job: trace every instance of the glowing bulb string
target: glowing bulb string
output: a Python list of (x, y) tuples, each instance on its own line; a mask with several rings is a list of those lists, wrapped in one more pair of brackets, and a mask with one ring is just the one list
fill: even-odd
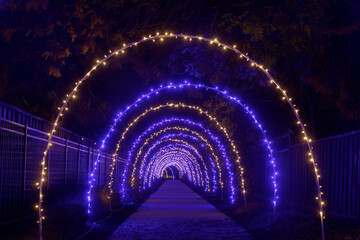
[[(183, 171), (190, 181), (194, 182), (195, 186), (197, 184), (196, 182), (196, 178), (194, 178), (194, 171), (193, 167), (188, 159), (184, 158), (184, 155), (182, 154), (176, 154), (180, 152), (174, 151), (162, 156), (159, 160), (161, 163), (162, 164), (176, 163), (184, 169)], [(149, 179), (148, 187), (151, 187), (151, 182)], [(146, 185), (144, 185), (143, 188), (144, 190)]]
[[(152, 150), (158, 145), (159, 145), (167, 141), (171, 141), (171, 140), (175, 142), (179, 140), (171, 139), (171, 135), (168, 135), (163, 137), (154, 144), (148, 150), (144, 155), (143, 159), (140, 166), (141, 166), (140, 171), (140, 176), (139, 174), (140, 179), (142, 178), (143, 166), (145, 165), (144, 163), (146, 160), (151, 151)], [(132, 176), (132, 183), (135, 175), (136, 165), (135, 162), (133, 166), (134, 168)], [(146, 143), (148, 142), (150, 141), (148, 140), (153, 138), (148, 138), (150, 139), (147, 139)], [(140, 148), (140, 154), (142, 148)], [(174, 133), (173, 136), (176, 136)]]
[[(199, 134), (195, 132), (185, 128), (182, 129), (186, 129), (186, 131), (191, 131), (193, 133), (198, 134), (197, 137), (198, 135), (201, 139), (206, 145), (209, 149), (216, 160), (216, 164), (218, 168), (219, 172), (219, 178), (220, 184), (223, 188), (223, 183), (221, 179), (222, 179), (221, 174), (221, 168), (218, 160), (216, 155), (215, 155), (214, 151), (211, 146), (207, 141), (207, 140), (204, 141), (204, 137), (203, 139)], [(165, 128), (165, 130), (170, 130), (175, 129), (177, 130), (182, 128), (179, 128), (175, 127), (169, 128)], [(145, 142), (148, 142), (148, 139), (152, 139), (154, 135), (157, 135), (157, 133), (153, 133)], [(183, 133), (178, 134), (183, 136), (185, 137), (188, 135), (183, 135)], [(142, 166), (146, 165), (142, 162), (141, 165)], [(164, 132), (166, 131), (162, 130), (160, 130)], [(146, 158), (143, 158), (143, 162), (144, 160)], [(166, 138), (167, 136), (163, 137)], [(158, 141), (162, 141), (162, 138), (161, 140)]]
[[(228, 134), (226, 128), (222, 127), (220, 123), (217, 121), (215, 117), (211, 116), (208, 112), (201, 109), (200, 107), (183, 104), (182, 103), (176, 104), (169, 103), (165, 105), (160, 105), (156, 107), (152, 107), (148, 109), (135, 118), (125, 129), (122, 134), (121, 137), (116, 146), (116, 149), (113, 155), (113, 161), (110, 167), (110, 181), (109, 185), (111, 190), (111, 186), (113, 179), (113, 172), (115, 167), (117, 154), (119, 150), (121, 145), (121, 141), (125, 139), (125, 136), (130, 129), (130, 128), (134, 126), (138, 121), (149, 113), (155, 111), (157, 111), (165, 107), (176, 108), (180, 107), (190, 109), (196, 110), (197, 111), (201, 114), (205, 114), (208, 118), (209, 120), (214, 122), (217, 127), (225, 134), (229, 142), (232, 147), (232, 150), (237, 157), (236, 161), (239, 167), (239, 172), (240, 170), (242, 181), (243, 179), (243, 169), (241, 166), (240, 162), (240, 158), (237, 150), (236, 147)], [(242, 183), (243, 193), (244, 195), (245, 193), (244, 185)], [(132, 150), (127, 158), (129, 159), (131, 158)], [(223, 156), (227, 155), (226, 154), (225, 155), (223, 151)], [(228, 161), (227, 157), (224, 158)], [(127, 164), (125, 168), (128, 166)], [(244, 200), (246, 203), (245, 199), (244, 197)]]
[[(272, 180), (274, 191), (273, 199), (274, 211), (274, 220), (275, 218), (275, 211), (277, 200), (277, 184), (276, 180), (277, 174), (275, 160), (273, 156), (273, 151), (271, 148), (271, 142), (267, 138), (266, 131), (256, 118), (254, 113), (249, 109), (249, 107), (244, 104), (238, 99), (227, 94), (227, 92), (219, 90), (218, 87), (211, 87), (200, 84), (193, 84), (186, 82), (185, 83), (176, 85), (169, 84), (169, 85), (164, 87), (162, 86), (158, 89), (153, 90), (153, 88), (149, 94), (143, 96), (136, 101), (136, 103), (140, 102), (143, 99), (149, 99), (150, 95), (154, 93), (157, 94), (161, 91), (167, 89), (181, 89), (185, 87), (204, 88), (207, 90), (212, 90), (223, 95), (227, 98), (233, 101), (242, 107), (249, 116), (253, 119), (255, 124), (259, 129), (262, 133), (264, 138), (264, 142), (265, 142), (269, 151), (270, 163), (272, 167), (273, 173)], [(128, 127), (131, 127), (141, 117), (151, 111), (155, 111), (160, 108), (156, 108), (152, 109), (150, 108), (132, 122)], [(201, 109), (197, 109), (200, 113), (204, 113), (208, 116), (207, 112)], [(128, 129), (126, 129), (119, 142), (123, 139)], [(118, 144), (115, 152), (119, 150), (120, 144)], [(216, 119), (211, 116), (207, 117), (211, 120)], [(230, 140), (230, 138), (225, 130), (225, 134)], [(241, 173), (243, 173), (243, 169), (239, 166)], [(236, 148), (233, 144), (233, 149), (237, 149)], [(221, 126), (218, 122), (216, 125)], [(114, 155), (115, 158), (117, 156), (116, 153)], [(243, 190), (243, 194), (245, 194), (245, 190)], [(110, 168), (113, 169), (113, 166)], [(178, 107), (180, 106), (175, 106)]]
[[(203, 136), (196, 132), (187, 128), (175, 127), (167, 127), (157, 132), (152, 134), (151, 136), (146, 139), (141, 147), (138, 151), (138, 153), (133, 164), (133, 170), (131, 176), (131, 181), (134, 181), (135, 177), (136, 166), (138, 161), (138, 159), (142, 152), (142, 150), (145, 146), (149, 144), (149, 141), (161, 134), (171, 130), (183, 131), (188, 132), (198, 137), (201, 141), (205, 143), (205, 144), (211, 152), (211, 153), (214, 157), (219, 170), (220, 181), (220, 185), (223, 186), (221, 170), (220, 164), (217, 156), (214, 151), (214, 150), (207, 140)], [(231, 163), (227, 163), (226, 166), (229, 172), (230, 182), (232, 190), (233, 188), (233, 177), (232, 173), (230, 170)], [(123, 174), (122, 189), (123, 194), (125, 190), (124, 188), (126, 176), (127, 169), (125, 166)]]
[[(160, 160), (164, 158), (167, 158), (170, 154), (173, 158), (176, 154), (176, 156), (181, 156), (181, 160), (182, 158), (189, 166), (192, 171), (193, 175), (193, 180), (195, 184), (196, 185), (200, 185), (204, 186), (204, 182), (202, 172), (200, 167), (194, 156), (188, 151), (182, 148), (175, 147), (171, 147), (167, 146), (167, 148), (163, 149), (162, 150), (159, 154), (158, 158), (156, 158), (156, 160)], [(145, 180), (145, 175), (144, 178)]]
[(166, 168), (167, 169), (170, 169), (173, 179), (174, 180), (175, 180), (175, 176), (173, 170), (172, 169), (173, 165), (166, 165), (163, 170), (163, 172), (167, 172)]
[[(177, 139), (177, 137), (190, 138), (196, 141), (199, 141), (198, 138), (194, 137), (191, 135), (186, 134), (182, 133), (177, 133), (179, 134), (169, 134), (162, 137), (156, 142), (163, 143), (166, 141), (171, 141), (176, 143), (171, 146), (181, 146), (192, 150), (198, 158), (205, 169), (205, 177), (207, 189), (211, 187), (209, 185), (210, 183), (208, 175), (208, 169), (206, 164), (202, 156), (198, 153), (197, 149), (186, 141), (182, 139)], [(150, 164), (152, 164), (152, 162), (157, 156), (161, 154), (161, 150), (166, 148), (168, 145), (163, 147), (151, 157)], [(214, 174), (215, 174), (213, 179), (214, 187), (212, 188), (216, 189), (217, 185), (216, 178), (216, 170), (213, 169)], [(145, 177), (150, 168), (148, 164), (145, 171), (147, 171), (145, 175)], [(145, 163), (140, 166), (144, 168), (146, 161), (146, 159), (142, 161)], [(147, 178), (144, 178), (145, 183), (147, 182)], [(142, 175), (141, 170), (140, 172), (140, 178)], [(211, 166), (215, 167), (215, 164)]]
[[(222, 152), (224, 157), (226, 158), (226, 154), (224, 150), (224, 146), (219, 142), (218, 138), (213, 135), (208, 129), (202, 127), (202, 125), (198, 123), (193, 122), (187, 119), (184, 119), (172, 118), (170, 119), (166, 119), (154, 124), (146, 131), (140, 135), (133, 145), (132, 149), (129, 151), (133, 151), (136, 146), (140, 141), (141, 138), (156, 127), (162, 126), (167, 123), (177, 122), (181, 122), (185, 123), (189, 125), (200, 127), (203, 131), (210, 135), (211, 139), (215, 141), (218, 147)], [(215, 190), (216, 188), (216, 181), (215, 176), (217, 171), (213, 169), (214, 175), (214, 180), (213, 178), (214, 185)], [(191, 135), (185, 135), (181, 132), (180, 135), (188, 137), (191, 137)], [(141, 164), (142, 169), (145, 165), (146, 164)], [(202, 164), (205, 165), (206, 171), (207, 173), (208, 169), (206, 168), (206, 164)], [(200, 155), (197, 156), (201, 159)], [(170, 135), (174, 137), (174, 134)], [(141, 169), (140, 174), (142, 171)]]
[[(316, 176), (317, 199), (319, 202), (322, 235), (322, 239), (324, 240), (325, 238), (323, 223), (323, 205), (321, 188), (320, 183), (320, 178), (317, 168), (317, 164), (314, 158), (313, 150), (311, 144), (310, 145), (311, 140), (306, 131), (305, 126), (302, 121), (294, 104), (293, 104), (291, 99), (282, 88), (278, 82), (274, 80), (274, 79), (267, 69), (245, 54), (236, 48), (236, 45), (231, 46), (221, 42), (216, 39), (212, 39), (201, 36), (167, 33), (161, 34), (158, 33), (154, 36), (145, 37), (142, 39), (123, 46), (114, 51), (110, 51), (109, 55), (100, 60), (97, 60), (95, 65), (77, 82), (75, 83), (75, 87), (67, 96), (63, 102), (63, 106), (59, 107), (59, 111), (55, 119), (52, 130), (50, 131), (48, 141), (41, 164), (41, 172), (45, 172), (46, 155), (50, 147), (52, 137), (55, 131), (60, 118), (62, 117), (64, 112), (67, 108), (68, 101), (72, 98), (78, 88), (84, 81), (88, 79), (92, 72), (96, 70), (101, 64), (105, 65), (107, 60), (108, 60), (114, 56), (118, 56), (120, 52), (125, 54), (125, 50), (131, 47), (136, 46), (139, 44), (151, 41), (155, 42), (159, 38), (161, 42), (166, 38), (182, 38), (186, 40), (192, 41), (192, 39), (208, 42), (212, 45), (217, 45), (225, 50), (227, 49), (233, 52), (249, 62), (249, 66), (256, 68), (263, 72), (270, 81), (274, 85), (279, 89), (281, 93), (290, 106), (299, 122), (305, 141), (309, 151), (309, 160), (313, 167), (314, 172)], [(41, 205), (43, 197), (42, 194), (43, 179), (43, 174), (42, 174), (39, 185), (39, 232), (40, 240), (42, 239), (42, 217)], [(103, 140), (103, 145), (106, 141), (109, 134), (113, 130), (112, 126)]]
[[(214, 140), (215, 140), (219, 149), (222, 151), (223, 155), (225, 154), (223, 145), (217, 139), (217, 137), (216, 137), (210, 133), (213, 141)], [(214, 191), (215, 191), (217, 187), (216, 174), (215, 166), (216, 165), (212, 164), (213, 168), (213, 173), (214, 173), (213, 177)], [(171, 137), (176, 136), (188, 137), (192, 137), (193, 136), (181, 133), (179, 134), (172, 134), (170, 135)], [(205, 163), (201, 164), (204, 166), (205, 166), (205, 173), (209, 172)], [(194, 149), (200, 160), (202, 158), (196, 149)], [(164, 121), (163, 123), (162, 121), (158, 123), (151, 126), (158, 125), (163, 125)], [(188, 122), (188, 123), (192, 123), (196, 126), (197, 123), (189, 121)], [(180, 121), (184, 119), (168, 119), (171, 120), (176, 120), (174, 121), (180, 120)], [(145, 167), (145, 163), (143, 164), (142, 162), (141, 166), (142, 168)], [(159, 141), (168, 136), (167, 134), (166, 136), (165, 136), (159, 140)], [(219, 175), (219, 180), (221, 176), (222, 175)], [(168, 121), (167, 119), (167, 122), (171, 122), (173, 121)], [(143, 162), (145, 162), (144, 159)], [(209, 178), (207, 177), (206, 177), (207, 179)], [(219, 172), (221, 171), (220, 169)], [(151, 129), (150, 127), (149, 129)]]
[[(179, 173), (179, 177), (181, 180), (182, 176), (183, 174), (184, 176), (188, 174), (189, 173), (184, 174), (184, 172), (187, 172), (184, 169), (183, 162), (177, 162), (173, 161), (166, 164), (168, 165), (165, 166), (170, 167), (175, 167)], [(166, 171), (166, 169), (163, 170)]]
[[(219, 177), (221, 186), (223, 186), (223, 184), (221, 180), (221, 176), (219, 173)], [(214, 179), (214, 183), (216, 184), (216, 179)], [(141, 164), (141, 166), (145, 166), (145, 164)], [(220, 170), (221, 172), (221, 168), (219, 168), (219, 171), (221, 174)], [(181, 133), (180, 134), (184, 136), (186, 136)], [(214, 174), (215, 177), (216, 173), (216, 171)], [(214, 164), (213, 167), (215, 167)]]
[[(204, 187), (204, 184), (200, 184), (204, 182), (201, 171), (197, 170), (195, 166), (193, 164), (193, 160), (189, 159), (192, 157), (191, 156), (190, 154), (185, 152), (186, 151), (181, 151), (178, 149), (174, 149), (170, 151), (169, 151), (164, 154), (163, 154), (157, 159), (156, 164), (153, 169), (151, 169), (153, 175), (149, 176), (149, 180), (148, 185), (150, 188), (153, 178), (154, 174), (153, 170), (155, 169), (156, 170), (159, 165), (161, 166), (168, 163), (169, 162), (174, 162), (184, 163), (188, 165), (188, 167), (194, 176), (194, 172), (196, 177), (192, 176), (192, 181), (195, 185), (199, 186)], [(158, 177), (158, 172), (156, 172), (156, 176)], [(142, 187), (145, 189), (146, 184)]]
[[(201, 124), (191, 121), (188, 119), (170, 118), (172, 119), (165, 119), (159, 122), (152, 125), (144, 132), (139, 136), (133, 144), (131, 149), (129, 152), (129, 160), (131, 157), (132, 153), (136, 147), (137, 145), (144, 136), (145, 135), (154, 129), (159, 126), (161, 126), (167, 123), (178, 122), (186, 123), (186, 124), (198, 127), (200, 128), (210, 136), (216, 142), (217, 146), (219, 146), (222, 151), (224, 159), (225, 158), (227, 158), (223, 145), (219, 142), (218, 137), (215, 137), (208, 129), (204, 128)], [(116, 154), (112, 155), (115, 156), (116, 156)]]
[[(161, 105), (147, 109), (137, 117), (127, 126), (122, 134), (120, 139), (116, 147), (115, 153), (113, 155), (114, 160), (117, 155), (117, 151), (119, 150), (121, 141), (125, 138), (125, 135), (133, 125), (150, 112), (159, 110), (166, 107), (173, 108), (182, 108), (189, 109), (197, 111), (201, 115), (205, 115), (209, 120), (214, 122), (217, 126), (224, 134), (228, 140), (232, 148), (232, 150), (237, 157), (236, 162), (238, 166), (240, 173), (241, 181), (242, 193), (244, 197), (244, 203), (246, 208), (245, 185), (243, 175), (243, 169), (241, 166), (239, 153), (233, 141), (227, 132), (226, 128), (222, 127), (220, 123), (216, 119), (216, 118), (212, 116), (206, 111), (197, 106), (187, 105), (183, 103), (166, 103), (168, 104)], [(230, 161), (225, 157), (226, 164), (229, 165)], [(126, 164), (124, 169), (125, 173), (129, 164)], [(130, 161), (131, 155), (129, 155), (128, 163)], [(115, 160), (114, 163), (111, 167), (113, 170), (115, 162)], [(126, 179), (125, 175), (123, 175), (123, 179)], [(132, 174), (132, 179), (134, 178)], [(229, 170), (231, 173), (230, 169)]]
[[(207, 173), (207, 167), (204, 161), (195, 148), (190, 144), (183, 140), (179, 139), (170, 138), (168, 139), (163, 141), (160, 143), (170, 142), (168, 145), (161, 147), (151, 158), (150, 162), (157, 158), (166, 151), (175, 147), (179, 149), (181, 148), (186, 149), (193, 152), (197, 157), (198, 158), (205, 169), (205, 185), (207, 185), (208, 187), (209, 181)], [(148, 163), (147, 167), (143, 167), (143, 164), (141, 167), (139, 176), (141, 180), (144, 173), (144, 168), (145, 168), (147, 172), (151, 167)], [(142, 178), (144, 179), (144, 183), (146, 183), (147, 178)], [(203, 181), (202, 180), (202, 185), (204, 185)], [(146, 163), (146, 160), (142, 161)], [(173, 143), (172, 142), (175, 142), (175, 144)]]
[(166, 169), (164, 169), (164, 171), (166, 171), (167, 174), (167, 171), (165, 170), (168, 169), (170, 169), (172, 176), (173, 180), (175, 180), (175, 176), (173, 171), (171, 167), (172, 166), (166, 168)]
[[(180, 122), (185, 123), (189, 125), (195, 126), (200, 128), (209, 135), (212, 139), (216, 141), (217, 146), (221, 148), (223, 155), (224, 158), (227, 158), (223, 145), (219, 142), (218, 137), (215, 137), (211, 132), (211, 131), (203, 127), (201, 124), (191, 121), (189, 119), (169, 118), (171, 119), (167, 119), (161, 120), (161, 121), (150, 126), (146, 131), (139, 135), (137, 139), (134, 142), (129, 152), (128, 159), (130, 159), (132, 155), (134, 150), (136, 147), (140, 142), (144, 136), (156, 128), (165, 124), (175, 122)], [(114, 157), (113, 161), (116, 162), (115, 157), (116, 159), (116, 151), (113, 156)], [(110, 187), (112, 183), (112, 177), (111, 178), (110, 176)], [(120, 145), (120, 141), (117, 145), (118, 148)], [(112, 171), (113, 170), (110, 171), (110, 175), (112, 176)], [(111, 169), (113, 169), (115, 169), (113, 165)], [(218, 127), (219, 126), (215, 124), (215, 126), (217, 126)], [(228, 140), (231, 141), (231, 140), (232, 139)]]
[[(238, 104), (253, 118), (255, 123), (262, 132), (264, 137), (264, 141), (265, 141), (270, 151), (270, 142), (266, 139), (266, 130), (264, 130), (261, 124), (257, 121), (255, 116), (251, 110), (249, 110), (249, 107), (244, 104), (238, 99), (229, 95), (228, 95), (226, 91), (222, 91), (217, 88), (209, 87), (201, 84), (195, 85), (197, 84), (192, 84), (185, 81), (183, 84), (173, 85), (170, 82), (170, 85), (163, 87), (161, 84), (161, 87), (157, 89), (153, 89), (147, 94), (143, 95), (132, 104), (126, 108), (124, 112), (120, 112), (114, 122), (108, 134), (103, 141), (102, 148), (104, 145), (106, 140), (114, 129), (116, 125), (117, 121), (119, 121), (123, 115), (125, 115), (132, 107), (137, 106), (138, 103), (144, 99), (149, 99), (152, 94), (158, 94), (160, 91), (168, 89), (181, 89), (185, 87), (204, 88), (208, 90), (212, 90), (222, 94), (231, 100)], [(272, 178), (273, 178), (273, 184), (276, 189), (274, 192), (274, 197), (277, 191), (276, 184), (275, 159), (271, 157), (271, 163), (273, 167), (274, 174)], [(90, 207), (90, 195), (92, 187), (92, 183), (88, 192), (88, 198), (89, 202), (88, 206)], [(277, 196), (274, 200), (274, 210), (275, 212), (276, 201)], [(272, 150), (269, 155), (272, 156)], [(95, 163), (98, 161), (96, 159)], [(91, 179), (93, 176), (91, 174)], [(90, 212), (90, 209), (87, 210)], [(96, 165), (95, 167), (94, 169), (96, 169)]]
[[(160, 163), (159, 161), (159, 166), (155, 166), (158, 168), (161, 168), (161, 170), (163, 170), (169, 166), (173, 165), (175, 163), (179, 164), (183, 162), (183, 161), (182, 157), (179, 157), (175, 155), (174, 156), (170, 155), (169, 156), (162, 159)], [(149, 187), (151, 187), (152, 182), (157, 178), (161, 178), (161, 175), (157, 173), (158, 174), (152, 176), (149, 181), (148, 186)], [(157, 172), (159, 169), (156, 169)], [(194, 185), (196, 185), (195, 182)]]
[(179, 174), (179, 178), (182, 179), (184, 174), (183, 175), (184, 170), (175, 162), (172, 162), (168, 164), (167, 167), (175, 167), (177, 170)]
[[(186, 152), (192, 151), (197, 157), (200, 161), (204, 167), (205, 169), (204, 174), (205, 172), (205, 183), (206, 189), (210, 189), (210, 184), (208, 174), (208, 170), (206, 165), (203, 159), (192, 145), (180, 139), (175, 139), (171, 138), (165, 141), (167, 141), (175, 142), (175, 144), (169, 144), (160, 148), (154, 155), (155, 156), (151, 157), (150, 162), (145, 169), (146, 169), (145, 174), (140, 169), (140, 180), (142, 177), (142, 175), (147, 176), (147, 174), (151, 168), (154, 161), (156, 162), (157, 158), (161, 157), (163, 153), (167, 153), (168, 150), (169, 152), (169, 149), (173, 150), (174, 148), (181, 149), (180, 152), (183, 150), (187, 149)], [(144, 186), (147, 182), (147, 178), (145, 176), (143, 179), (143, 184)], [(201, 182), (202, 186), (204, 185), (204, 181), (202, 179)], [(203, 178), (202, 175), (201, 178)], [(195, 160), (196, 162), (196, 157)], [(201, 172), (201, 167), (200, 170)]]
[[(141, 155), (143, 147), (144, 148), (147, 144), (148, 146), (149, 141), (155, 137), (153, 136), (155, 136), (159, 135), (159, 131), (158, 134), (155, 134), (153, 135), (149, 138), (145, 142), (141, 147), (138, 154), (134, 164), (133, 165), (133, 171), (131, 175), (131, 185), (132, 187), (135, 179), (135, 173), (137, 168), (136, 165), (138, 157)], [(164, 140), (160, 140), (162, 141), (157, 141), (156, 143), (152, 145), (144, 155), (142, 162), (143, 165), (143, 163), (147, 158), (147, 157), (150, 153), (156, 146), (162, 144)], [(165, 141), (169, 141), (169, 139), (165, 140)], [(140, 174), (140, 179), (141, 177), (141, 172)], [(172, 129), (168, 129), (166, 130), (170, 130)], [(165, 132), (164, 130), (163, 132)], [(141, 164), (140, 166), (142, 166)], [(123, 182), (124, 184), (124, 181)]]
[[(160, 178), (161, 177), (161, 173), (163, 166), (167, 164), (169, 161), (171, 162), (175, 160), (181, 161), (187, 161), (187, 158), (191, 157), (187, 153), (183, 154), (183, 151), (179, 150), (180, 149), (176, 149), (167, 152), (163, 154), (158, 158), (154, 161), (153, 167), (148, 171), (146, 172), (150, 175), (146, 176), (145, 174), (145, 178), (149, 178), (148, 184), (149, 188), (151, 186), (151, 182), (156, 178)], [(210, 189), (205, 185), (204, 193), (205, 192), (206, 192)], [(194, 185), (200, 186), (200, 184), (195, 182), (194, 181)], [(201, 184), (201, 187), (204, 187), (204, 185), (205, 184)], [(200, 180), (204, 183), (202, 177)]]

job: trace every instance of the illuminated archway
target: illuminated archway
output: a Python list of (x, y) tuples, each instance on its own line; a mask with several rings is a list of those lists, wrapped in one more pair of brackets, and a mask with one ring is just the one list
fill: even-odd
[[(42, 212), (43, 192), (42, 190), (45, 179), (46, 171), (46, 157), (51, 145), (51, 140), (58, 124), (59, 120), (67, 109), (67, 105), (70, 100), (76, 97), (75, 93), (83, 82), (101, 65), (106, 65), (106, 61), (115, 56), (125, 52), (126, 49), (137, 46), (142, 43), (151, 41), (155, 42), (157, 40), (163, 41), (167, 38), (181, 38), (188, 41), (196, 40), (208, 42), (212, 45), (216, 45), (226, 50), (231, 50), (241, 58), (242, 58), (249, 62), (250, 66), (258, 69), (265, 74), (269, 81), (269, 83), (277, 89), (288, 103), (298, 121), (300, 127), (307, 147), (309, 152), (308, 153), (309, 160), (312, 165), (316, 177), (315, 182), (317, 193), (317, 198), (319, 205), (319, 211), (321, 223), (322, 237), (324, 240), (323, 215), (323, 207), (324, 203), (322, 200), (322, 195), (320, 183), (320, 176), (311, 144), (311, 138), (309, 137), (304, 125), (291, 99), (286, 92), (280, 85), (264, 67), (236, 48), (236, 46), (230, 46), (221, 42), (216, 39), (210, 39), (199, 36), (168, 33), (162, 34), (157, 33), (156, 36), (145, 37), (141, 40), (128, 44), (114, 51), (110, 51), (110, 54), (97, 62), (92, 69), (83, 76), (79, 81), (75, 83), (75, 86), (63, 101), (63, 105), (59, 108), (59, 112), (54, 122), (53, 127), (48, 134), (48, 141), (41, 163), (41, 176), (40, 181), (36, 184), (39, 189), (39, 202), (38, 207), (40, 240), (42, 237), (42, 222), (44, 218)], [(115, 119), (115, 124), (110, 129), (102, 142), (102, 147), (103, 147), (111, 132), (122, 115)], [(99, 151), (97, 158), (94, 164), (95, 168), (97, 167), (98, 159), (102, 151)], [(94, 180), (93, 175), (91, 175), (89, 183), (91, 186)], [(230, 99), (237, 101), (241, 105), (240, 100), (234, 99), (230, 96)], [(130, 107), (129, 105), (124, 112), (125, 113)], [(276, 205), (276, 201), (274, 199), (274, 206)], [(275, 161), (272, 157), (271, 162)], [(274, 181), (276, 180), (276, 176), (274, 176)], [(272, 167), (276, 167), (274, 163)], [(152, 93), (146, 95), (150, 96)]]
[[(157, 132), (156, 132), (144, 141), (144, 143), (141, 148), (140, 148), (133, 164), (134, 167), (131, 176), (131, 181), (132, 183), (135, 178), (135, 173), (136, 169), (135, 167), (140, 156), (143, 148), (144, 146), (148, 145), (149, 141), (153, 139), (159, 135), (168, 131), (175, 130), (191, 133), (192, 134), (198, 138), (208, 147), (210, 151), (212, 156), (215, 158), (215, 162), (218, 168), (219, 174), (219, 179), (221, 187), (223, 187), (222, 175), (219, 160), (212, 147), (208, 140), (198, 133), (194, 131), (184, 127), (166, 127)], [(126, 177), (127, 168), (124, 169), (123, 178), (123, 183), (122, 187), (124, 186)], [(233, 187), (232, 180), (231, 182), (231, 186)], [(229, 169), (229, 165), (227, 165), (228, 171)], [(231, 178), (231, 174), (229, 170), (229, 174)], [(143, 166), (143, 162), (142, 161), (141, 166)], [(124, 191), (123, 187), (121, 191)], [(147, 158), (143, 158), (143, 160), (145, 159)]]
[(179, 169), (174, 165), (171, 165), (164, 167), (162, 171), (162, 172), (167, 174), (168, 175), (167, 171), (168, 173), (167, 169), (169, 169), (172, 175), (172, 179), (174, 180), (176, 179), (175, 176), (174, 172), (172, 168), (173, 166), (178, 172), (178, 178), (181, 179), (181, 177)]
[[(155, 111), (165, 108), (181, 108), (193, 110), (197, 111), (199, 114), (204, 115), (211, 121), (215, 123), (219, 130), (223, 132), (231, 146), (232, 150), (236, 156), (236, 160), (235, 163), (238, 164), (241, 180), (242, 193), (244, 197), (244, 203), (246, 207), (245, 191), (243, 175), (243, 169), (240, 164), (240, 159), (238, 151), (235, 145), (224, 127), (212, 116), (207, 112), (196, 106), (191, 105), (187, 105), (183, 103), (169, 103), (161, 105), (155, 107), (151, 107), (145, 111), (135, 118), (132, 122), (128, 124), (121, 136), (120, 140), (117, 145), (115, 153), (113, 155), (113, 163), (111, 166), (110, 176), (111, 176), (109, 185), (111, 189), (112, 181), (113, 169), (115, 168), (117, 152), (119, 151), (121, 141), (124, 139), (126, 134), (129, 130), (136, 123), (143, 117), (149, 113)], [(131, 150), (130, 150), (128, 158), (128, 162), (124, 170), (123, 179), (123, 185), (126, 180), (126, 173), (129, 166), (132, 155), (133, 150), (135, 145), (134, 144)], [(226, 155), (224, 148), (221, 151), (227, 166), (229, 173), (230, 171), (230, 162)], [(137, 160), (142, 151), (141, 148), (136, 157), (135, 163), (133, 165), (136, 169)], [(157, 126), (161, 125), (162, 123), (158, 124), (154, 124), (149, 128), (150, 130)], [(135, 176), (134, 171), (131, 176), (132, 182), (133, 182)], [(213, 155), (217, 162), (217, 165), (219, 165), (217, 156)], [(187, 121), (188, 124), (197, 125), (192, 122)], [(210, 134), (213, 139), (219, 143), (214, 136)], [(233, 178), (231, 175), (230, 175), (231, 183)], [(231, 198), (233, 203), (234, 201), (233, 196)], [(88, 191), (91, 192), (91, 187)], [(233, 189), (235, 187), (231, 184)], [(223, 146), (220, 143), (219, 146)], [(136, 143), (139, 141), (137, 139)]]
[[(205, 180), (204, 178), (206, 188), (210, 190), (210, 183), (209, 179), (207, 166), (204, 161), (204, 160), (199, 154), (196, 148), (188, 142), (181, 139), (173, 138), (168, 138), (167, 140), (168, 144), (162, 147), (155, 153), (154, 153), (150, 159), (150, 161), (145, 167), (145, 163), (141, 165), (140, 174), (139, 173), (140, 180), (143, 179), (143, 185), (144, 185), (149, 181), (146, 177), (149, 172), (154, 161), (157, 158), (162, 154), (164, 154), (163, 152), (168, 150), (174, 147), (184, 150), (193, 152), (194, 158), (196, 155), (196, 159), (200, 159), (201, 167), (202, 165), (205, 169), (204, 174), (205, 172)], [(146, 162), (145, 157), (144, 158), (143, 162)]]

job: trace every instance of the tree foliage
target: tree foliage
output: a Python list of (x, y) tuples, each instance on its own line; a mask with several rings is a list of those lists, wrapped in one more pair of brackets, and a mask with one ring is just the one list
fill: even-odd
[[(0, 61), (0, 99), (47, 118), (51, 118), (63, 96), (75, 79), (79, 78), (94, 63), (94, 59), (104, 55), (109, 50), (148, 34), (161, 30), (205, 35), (211, 37), (223, 37), (225, 42), (234, 43), (254, 58), (270, 68), (277, 78), (288, 90), (305, 110), (302, 114), (318, 137), (346, 131), (359, 127), (360, 112), (359, 81), (359, 64), (360, 48), (358, 42), (360, 35), (360, 5), (356, 0), (272, 1), (255, 0), (231, 1), (166, 1), (154, 0), (133, 1), (117, 0), (112, 1), (88, 0), (61, 1), (49, 0), (9, 0), (1, 7), (0, 20)], [(246, 96), (265, 102), (274, 101), (274, 92), (268, 89), (264, 78), (237, 60), (223, 54), (195, 44), (175, 44), (165, 48), (154, 48), (146, 52), (138, 50), (136, 56), (125, 59), (133, 65), (133, 69), (145, 83), (166, 81), (169, 76), (190, 76), (201, 81), (228, 86)], [(96, 86), (88, 86), (90, 93), (89, 98), (105, 116), (115, 109), (110, 109), (105, 98), (94, 93)], [(90, 117), (79, 114), (78, 118), (86, 125)], [(117, 70), (125, 66), (120, 61), (111, 66)], [(12, 93), (21, 93), (21, 97)]]

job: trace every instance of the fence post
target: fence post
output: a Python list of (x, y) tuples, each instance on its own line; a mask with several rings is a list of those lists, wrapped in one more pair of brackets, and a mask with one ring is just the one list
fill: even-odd
[(25, 199), (26, 181), (26, 174), (27, 156), (27, 140), (28, 130), (28, 126), (29, 125), (25, 124), (24, 135), (24, 147), (23, 164), (23, 184), (22, 201), (22, 218), (24, 218), (25, 214)]
[(88, 181), (90, 179), (91, 169), (91, 148), (89, 145), (88, 152)]
[[(101, 184), (100, 185), (101, 181), (101, 152), (100, 155), (98, 151), (97, 155), (98, 153), (99, 155), (99, 159), (98, 166), (98, 181), (97, 182), (99, 187)], [(100, 150), (101, 149), (97, 150), (100, 151)]]
[(79, 186), (80, 180), (80, 143), (78, 143), (78, 156), (77, 171), (77, 183)]
[(65, 153), (64, 168), (64, 187), (66, 190), (67, 178), (67, 158), (68, 156), (67, 157), (68, 153), (67, 155), (68, 150), (67, 152), (68, 148), (68, 139), (66, 139), (65, 142)]
[(48, 167), (47, 174), (47, 183), (46, 181), (47, 187), (47, 193), (49, 193), (50, 179), (50, 167), (49, 169), (50, 164), (51, 148), (48, 149), (47, 160), (47, 169)]

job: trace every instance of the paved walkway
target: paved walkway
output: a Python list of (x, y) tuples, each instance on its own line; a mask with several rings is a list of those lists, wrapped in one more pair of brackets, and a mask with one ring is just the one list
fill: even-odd
[(205, 200), (180, 181), (176, 180), (166, 180), (160, 187), (149, 199), (142, 204), (140, 208), (123, 223), (113, 234), (109, 240), (154, 240), (173, 239), (171, 240), (206, 239), (216, 240), (223, 239), (241, 239), (245, 240), (254, 239), (244, 229)]

